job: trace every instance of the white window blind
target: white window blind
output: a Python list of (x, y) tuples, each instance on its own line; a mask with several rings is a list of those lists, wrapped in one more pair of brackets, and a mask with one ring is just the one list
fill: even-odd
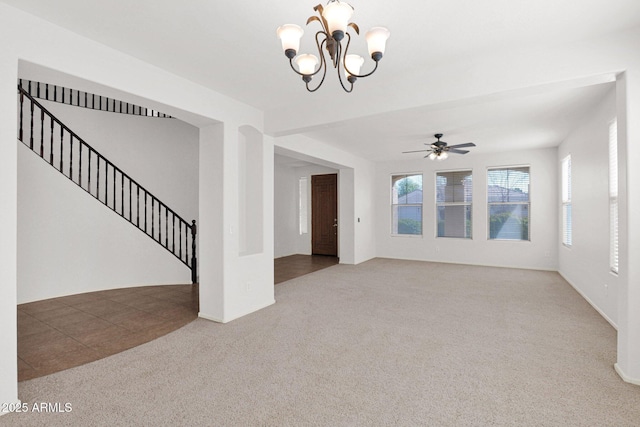
[(299, 180), (299, 195), (298, 199), (299, 205), (299, 233), (300, 235), (308, 233), (308, 177), (300, 177)]
[(617, 120), (614, 120), (609, 127), (609, 196), (610, 218), (610, 268), (614, 273), (618, 273), (619, 257), (619, 240), (618, 217), (618, 162), (617, 139)]
[(529, 167), (507, 167), (505, 168), (490, 168), (487, 173), (488, 217), (489, 239), (504, 240), (530, 240), (529, 226), (530, 216), (530, 199), (529, 194), (530, 180)]
[(392, 175), (392, 198), (391, 202), (392, 214), (392, 234), (397, 235), (422, 235), (422, 206), (423, 200), (422, 189), (422, 174), (417, 174), (413, 175)]
[(570, 247), (572, 244), (572, 223), (571, 178), (571, 156), (569, 155), (562, 160), (562, 243), (565, 245)]
[(472, 238), (472, 171), (467, 170), (465, 171), (439, 172), (436, 175), (436, 207), (437, 229), (437, 237)]

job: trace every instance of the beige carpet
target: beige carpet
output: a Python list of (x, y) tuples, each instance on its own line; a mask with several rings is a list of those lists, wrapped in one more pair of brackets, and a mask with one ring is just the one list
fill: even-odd
[(0, 425), (105, 425), (218, 425), (222, 426), (283, 425), (320, 425), (324, 426), (393, 425), (466, 426), (471, 425), (640, 426), (640, 387), (625, 384), (614, 372), (616, 333), (557, 273), (378, 259), (356, 266), (337, 265), (276, 286), (276, 305), (225, 325), (199, 320), (152, 342), (91, 364), (19, 384), (20, 398), (29, 405), (39, 402), (71, 403), (71, 413), (27, 413), (0, 416)]

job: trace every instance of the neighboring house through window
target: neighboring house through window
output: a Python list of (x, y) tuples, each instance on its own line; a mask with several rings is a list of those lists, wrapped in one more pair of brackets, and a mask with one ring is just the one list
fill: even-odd
[(572, 218), (571, 185), (571, 156), (569, 155), (562, 160), (562, 243), (566, 246), (570, 247), (572, 244)]
[(436, 175), (436, 189), (437, 237), (472, 238), (472, 226), (471, 222), (472, 214), (472, 171), (466, 170), (464, 171), (438, 172)]
[(521, 240), (526, 241), (530, 240), (529, 226), (530, 222), (530, 197), (529, 190), (530, 178), (528, 165), (521, 167), (512, 167), (492, 168), (488, 169), (487, 176), (488, 185), (487, 190), (488, 196), (489, 240)]
[(392, 235), (422, 235), (422, 205), (423, 201), (422, 188), (422, 174), (416, 174), (412, 175), (392, 175), (392, 198), (391, 202), (392, 212)]

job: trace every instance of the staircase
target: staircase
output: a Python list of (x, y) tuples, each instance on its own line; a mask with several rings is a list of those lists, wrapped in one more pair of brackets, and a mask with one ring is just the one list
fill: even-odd
[(192, 283), (197, 283), (196, 233), (197, 229), (195, 219), (191, 224), (83, 140), (37, 101), (37, 97), (80, 107), (126, 114), (166, 118), (171, 117), (157, 111), (111, 99), (52, 85), (20, 80), (18, 85), (19, 105), (18, 139), (38, 156), (74, 183), (171, 253), (191, 270)]

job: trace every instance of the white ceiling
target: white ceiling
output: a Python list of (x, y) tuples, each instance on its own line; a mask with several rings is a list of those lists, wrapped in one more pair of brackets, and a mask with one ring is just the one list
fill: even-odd
[[(406, 0), (402, 2), (370, 2), (350, 0), (355, 9), (354, 20), (364, 32), (371, 26), (386, 25), (391, 31), (387, 51), (375, 75), (358, 81), (352, 94), (343, 94), (331, 69), (323, 86), (317, 93), (307, 93), (301, 80), (290, 69), (275, 33), (276, 27), (287, 22), (304, 25), (318, 0), (288, 0), (250, 2), (209, 0), (176, 1), (172, 0), (0, 0), (6, 3), (263, 110), (269, 115), (280, 110), (295, 108), (318, 115), (320, 124), (299, 132), (373, 160), (403, 158), (402, 151), (420, 149), (422, 142), (431, 142), (433, 133), (442, 132), (450, 145), (474, 140), (478, 145), (474, 152), (487, 152), (506, 147), (515, 149), (557, 145), (585, 111), (600, 100), (610, 85), (601, 85), (553, 91), (537, 95), (476, 99), (454, 105), (427, 105), (415, 88), (439, 82), (421, 82), (419, 71), (468, 56), (507, 50), (548, 46), (596, 37), (640, 25), (640, 0), (547, 0), (525, 1), (503, 0)], [(349, 120), (323, 120), (323, 112), (349, 107)], [(311, 50), (314, 30), (309, 26), (300, 51)], [(367, 57), (365, 43), (360, 36), (353, 49)], [(376, 102), (375, 114), (367, 107)]]

